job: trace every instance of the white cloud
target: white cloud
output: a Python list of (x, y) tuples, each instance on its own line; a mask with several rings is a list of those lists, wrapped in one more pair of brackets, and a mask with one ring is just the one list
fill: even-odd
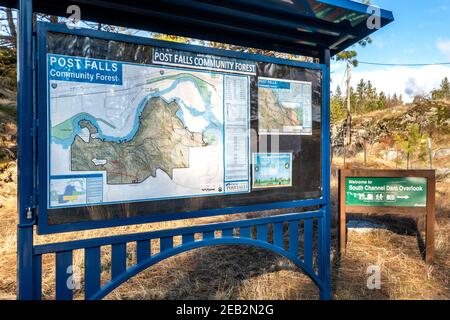
[(450, 58), (450, 40), (446, 39), (448, 40), (439, 39), (437, 43), (437, 47), (449, 60)]
[[(415, 95), (428, 93), (432, 90), (439, 87), (441, 82), (444, 77), (450, 77), (450, 66), (435, 65), (433, 66), (426, 66), (417, 68), (399, 67), (386, 67), (371, 71), (361, 71), (356, 68), (352, 70), (352, 86), (356, 87), (357, 83), (363, 78), (367, 83), (369, 79), (377, 89), (391, 95), (395, 93), (403, 95), (405, 102), (411, 102)], [(344, 74), (341, 67), (339, 71), (332, 73), (332, 89), (334, 90), (339, 84), (344, 93), (345, 88)]]

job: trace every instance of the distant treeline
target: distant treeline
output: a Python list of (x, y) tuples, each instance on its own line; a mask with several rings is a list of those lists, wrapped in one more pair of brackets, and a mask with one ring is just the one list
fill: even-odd
[[(365, 82), (362, 78), (356, 88), (351, 87), (350, 93), (351, 115), (362, 114), (373, 111), (378, 110), (396, 107), (404, 104), (402, 95), (386, 95), (383, 91), (378, 92), (376, 88), (372, 85), (371, 81)], [(338, 86), (335, 92), (332, 92), (331, 97), (331, 112), (332, 122), (340, 121), (346, 118), (347, 102), (346, 94), (343, 94), (341, 88)]]
[[(392, 94), (394, 95), (386, 95), (383, 91), (379, 92), (377, 90), (370, 81), (366, 82), (362, 79), (355, 88), (351, 87), (350, 99), (351, 115), (363, 114), (377, 110), (381, 110), (404, 105), (403, 99), (402, 95)], [(340, 121), (346, 118), (347, 114), (347, 101), (346, 94), (342, 92), (341, 88), (338, 86), (335, 92), (331, 92), (331, 119), (333, 123)], [(448, 78), (445, 78), (442, 82), (440, 88), (434, 90), (428, 95), (415, 97), (414, 102), (415, 104), (424, 100), (450, 100), (450, 86)]]

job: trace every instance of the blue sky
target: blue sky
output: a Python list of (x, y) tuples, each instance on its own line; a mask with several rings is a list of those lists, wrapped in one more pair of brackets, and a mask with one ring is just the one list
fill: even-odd
[[(394, 22), (372, 35), (373, 43), (365, 48), (355, 46), (360, 61), (409, 64), (424, 63), (450, 62), (450, 0), (372, 0), (371, 3), (392, 11), (395, 18)], [(352, 84), (358, 82), (361, 78), (370, 79), (376, 87), (391, 94), (395, 92), (404, 95), (406, 100), (411, 100), (414, 95), (425, 93), (439, 85), (444, 76), (450, 77), (450, 66), (402, 67), (388, 67), (361, 65), (353, 71)], [(337, 85), (341, 85), (344, 74), (345, 66), (340, 63), (332, 63), (333, 90)]]

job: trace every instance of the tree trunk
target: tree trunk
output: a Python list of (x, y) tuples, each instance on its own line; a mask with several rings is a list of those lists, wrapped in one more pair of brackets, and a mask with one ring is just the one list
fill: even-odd
[(409, 170), (410, 164), (410, 154), (411, 153), (407, 152), (407, 170)]
[(330, 143), (330, 162), (332, 165), (334, 153), (334, 149), (332, 143)]
[(343, 136), (343, 160), (344, 166), (345, 168), (346, 160), (346, 153), (347, 149), (346, 142), (346, 128), (343, 128), (342, 132)]
[(351, 142), (351, 92), (351, 66), (349, 61), (347, 61), (347, 117), (346, 122), (347, 126), (346, 131), (346, 139), (345, 144), (350, 146)]
[(367, 150), (366, 139), (363, 140), (364, 154), (364, 166), (367, 167)]
[(429, 163), (430, 169), (433, 169), (433, 158), (432, 149), (431, 140), (432, 139), (428, 138), (428, 145), (429, 159)]
[(10, 48), (16, 48), (17, 46), (16, 42), (17, 38), (17, 34), (16, 27), (14, 20), (14, 17), (11, 8), (0, 8), (0, 12), (5, 12), (6, 19), (1, 19), (5, 21), (6, 22), (0, 21), (0, 46), (2, 46)]
[(16, 28), (11, 8), (6, 8), (6, 13), (8, 25), (9, 30), (10, 34), (13, 39), (13, 40), (14, 45), (17, 37), (17, 35)]

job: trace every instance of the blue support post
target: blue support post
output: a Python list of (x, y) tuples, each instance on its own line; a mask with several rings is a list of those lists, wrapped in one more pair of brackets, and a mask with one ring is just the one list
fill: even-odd
[(73, 287), (72, 276), (74, 272), (73, 265), (73, 251), (65, 251), (56, 253), (55, 265), (56, 283), (55, 292), (56, 290), (56, 300), (73, 300)]
[(312, 270), (313, 270), (313, 220), (311, 219), (307, 219), (305, 220), (304, 221), (304, 264)]
[(18, 193), (17, 214), (18, 218), (17, 237), (17, 279), (18, 287), (17, 298), (29, 300), (34, 298), (33, 258), (33, 229), (35, 209), (34, 197), (33, 154), (33, 117), (34, 113), (33, 98), (33, 24), (33, 4), (32, 0), (18, 0), (19, 13), (18, 14), (18, 24), (19, 28), (18, 37), (18, 96), (17, 100), (18, 136)]
[(127, 265), (127, 260), (126, 243), (120, 243), (118, 244), (113, 244), (111, 247), (111, 279), (113, 279), (117, 277), (122, 273), (126, 271)]
[(92, 296), (100, 289), (101, 283), (101, 254), (100, 247), (94, 247), (85, 249), (85, 299), (88, 300)]
[(322, 108), (322, 185), (323, 187), (322, 196), (325, 201), (325, 205), (323, 207), (323, 223), (318, 223), (322, 228), (322, 239), (319, 240), (322, 241), (322, 265), (319, 270), (321, 279), (323, 283), (323, 287), (320, 292), (320, 298), (323, 300), (327, 300), (331, 299), (330, 270), (330, 187), (330, 175), (331, 171), (330, 154), (330, 69), (330, 62), (331, 58), (330, 49), (324, 48), (321, 51), (320, 62), (325, 65), (323, 77)]

